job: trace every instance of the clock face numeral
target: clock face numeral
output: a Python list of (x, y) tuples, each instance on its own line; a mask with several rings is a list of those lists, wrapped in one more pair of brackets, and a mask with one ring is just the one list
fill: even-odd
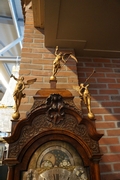
[(54, 180), (59, 180), (59, 174), (53, 174)]
[(65, 177), (64, 173), (63, 175), (59, 174), (53, 174), (54, 180), (61, 180), (62, 179), (69, 180), (69, 177)]
[(60, 168), (53, 168), (55, 169), (48, 170), (44, 172), (39, 176), (39, 180), (64, 180), (62, 179), (66, 180), (69, 180), (70, 178), (71, 172), (64, 169), (64, 170)]
[(54, 178), (54, 180), (59, 180), (59, 174), (53, 174)]

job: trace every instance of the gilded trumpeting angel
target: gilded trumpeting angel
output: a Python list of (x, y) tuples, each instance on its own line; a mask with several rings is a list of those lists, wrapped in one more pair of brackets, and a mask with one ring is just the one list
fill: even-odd
[(89, 86), (90, 85), (85, 83), (90, 79), (90, 78), (93, 74), (94, 72), (95, 74), (95, 70), (93, 70), (92, 74), (86, 79), (84, 83), (82, 83), (78, 86), (73, 86), (74, 89), (79, 92), (80, 97), (82, 101), (83, 101), (86, 106), (88, 110), (88, 117), (91, 119), (95, 118), (94, 117), (94, 115), (91, 110), (91, 96), (88, 88)]

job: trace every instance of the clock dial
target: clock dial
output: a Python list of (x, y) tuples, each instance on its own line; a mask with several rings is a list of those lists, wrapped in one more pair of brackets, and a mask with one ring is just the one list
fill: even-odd
[(43, 157), (43, 161), (49, 161), (53, 164), (51, 165), (55, 165), (55, 158), (54, 154), (50, 153), (49, 153), (45, 154), (45, 156)]

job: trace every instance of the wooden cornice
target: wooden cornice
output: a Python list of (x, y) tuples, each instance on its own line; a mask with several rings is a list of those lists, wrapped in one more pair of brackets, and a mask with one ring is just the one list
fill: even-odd
[(45, 5), (45, 1), (43, 0), (32, 0), (32, 6), (33, 12), (34, 22), (34, 26), (37, 27), (44, 28), (44, 15)]

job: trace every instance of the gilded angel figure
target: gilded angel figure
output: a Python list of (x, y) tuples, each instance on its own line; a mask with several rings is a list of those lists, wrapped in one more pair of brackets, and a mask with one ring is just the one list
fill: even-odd
[(95, 118), (94, 117), (94, 115), (91, 110), (91, 96), (88, 88), (89, 86), (90, 85), (85, 83), (89, 80), (88, 79), (93, 75), (94, 72), (95, 74), (95, 70), (93, 70), (92, 74), (86, 79), (84, 83), (82, 83), (78, 86), (73, 86), (74, 89), (79, 92), (80, 97), (82, 101), (83, 101), (86, 106), (88, 110), (88, 117), (91, 119)]
[(70, 57), (76, 61), (77, 62), (78, 62), (75, 56), (70, 52), (58, 52), (58, 46), (56, 46), (55, 53), (55, 58), (53, 62), (53, 72), (51, 77), (50, 78), (51, 80), (55, 80), (57, 78), (55, 77), (59, 69), (60, 70), (62, 68), (61, 63), (62, 62), (65, 64)]
[(29, 85), (34, 83), (37, 79), (36, 78), (29, 80), (26, 82), (24, 82), (24, 77), (23, 76), (19, 78), (16, 78), (13, 74), (9, 77), (13, 77), (17, 82), (13, 93), (13, 97), (15, 102), (15, 109), (14, 114), (19, 113), (19, 108), (21, 103), (21, 99), (25, 97), (26, 95), (27, 94), (23, 93), (23, 91), (26, 87), (26, 85)]

